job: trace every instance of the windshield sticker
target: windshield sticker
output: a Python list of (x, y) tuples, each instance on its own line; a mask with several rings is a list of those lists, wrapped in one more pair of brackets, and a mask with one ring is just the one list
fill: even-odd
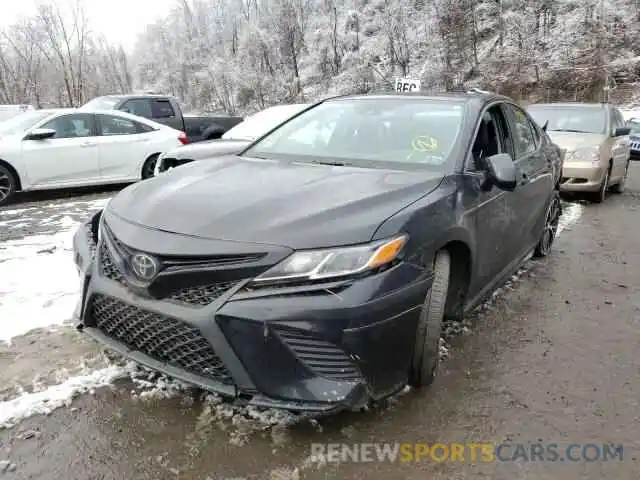
[(438, 142), (435, 138), (428, 136), (420, 136), (413, 139), (412, 143), (412, 147), (414, 151), (421, 152), (435, 152), (438, 148)]

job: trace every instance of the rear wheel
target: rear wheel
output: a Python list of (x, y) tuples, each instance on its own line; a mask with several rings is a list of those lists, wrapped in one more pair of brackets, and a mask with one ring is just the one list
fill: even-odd
[(624, 174), (622, 178), (616, 185), (612, 187), (612, 192), (617, 193), (619, 194), (624, 192), (626, 184), (628, 177), (628, 173), (630, 161), (629, 159), (626, 164), (625, 170)]
[(409, 384), (416, 388), (429, 386), (433, 382), (437, 366), (439, 362), (439, 345), (445, 311), (445, 306), (448, 293), (451, 265), (450, 253), (443, 249), (436, 256), (433, 267), (434, 277), (432, 285), (426, 296), (422, 309), (417, 329), (411, 369), (409, 375)]
[(142, 168), (141, 176), (142, 180), (149, 178), (154, 176), (154, 171), (156, 162), (159, 157), (159, 154), (155, 154), (148, 158), (145, 162)]
[(0, 165), (0, 206), (7, 204), (11, 199), (16, 191), (17, 184), (17, 180), (9, 169), (2, 165)]

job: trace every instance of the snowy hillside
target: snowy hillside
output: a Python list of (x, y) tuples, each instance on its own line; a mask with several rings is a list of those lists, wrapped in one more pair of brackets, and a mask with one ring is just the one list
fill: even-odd
[(336, 93), (380, 91), (397, 75), (420, 77), (426, 91), (475, 86), (494, 89), (523, 100), (585, 99), (601, 100), (605, 86), (611, 87), (612, 99), (628, 102), (638, 89), (632, 84), (640, 79), (640, 0), (177, 0), (174, 10), (157, 24), (149, 25), (131, 54), (92, 35), (90, 27), (77, 14), (74, 28), (64, 28), (52, 7), (42, 7), (39, 16), (8, 30), (0, 40), (0, 104), (29, 100), (43, 104), (78, 104), (98, 94), (137, 89), (171, 93), (182, 99), (192, 110), (248, 113), (274, 103), (303, 99), (308, 100)]
[(284, 99), (311, 98), (334, 93), (364, 92), (386, 88), (385, 80), (401, 74), (421, 78), (425, 89), (435, 89), (478, 86), (498, 89), (519, 98), (532, 96), (598, 99), (609, 73), (611, 86), (635, 81), (640, 74), (640, 2), (636, 0), (579, 1), (574, 0), (320, 0), (195, 0), (183, 4), (162, 22), (149, 28), (139, 43), (136, 59), (139, 63), (138, 80), (141, 85), (161, 91), (171, 90), (194, 107), (212, 109), (221, 106), (228, 110), (262, 107), (266, 104)]

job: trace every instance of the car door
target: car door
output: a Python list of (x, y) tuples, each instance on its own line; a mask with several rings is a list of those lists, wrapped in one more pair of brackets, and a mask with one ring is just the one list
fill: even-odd
[(463, 199), (466, 220), (474, 232), (476, 251), (474, 266), (475, 275), (469, 290), (470, 296), (474, 296), (490, 286), (515, 260), (514, 237), (518, 235), (521, 212), (521, 205), (513, 200), (519, 193), (504, 191), (492, 185), (487, 186), (486, 159), (501, 152), (513, 156), (513, 146), (508, 123), (500, 101), (485, 108), (477, 123), (473, 143), (465, 164), (465, 192)]
[(94, 115), (85, 113), (71, 113), (58, 116), (38, 126), (38, 128), (56, 130), (55, 137), (43, 140), (22, 140), (22, 154), (25, 166), (31, 183), (35, 186), (69, 186), (93, 183), (99, 180), (98, 151), (96, 140), (96, 131)]
[[(613, 138), (612, 157), (612, 164), (611, 181), (616, 181), (624, 175), (630, 154), (630, 135), (626, 135)], [(615, 130), (619, 128), (626, 128), (626, 123), (622, 114), (617, 108), (613, 107), (611, 110), (613, 128), (611, 134), (615, 136)]]
[(98, 134), (97, 140), (98, 146), (100, 178), (106, 181), (119, 181), (138, 180), (141, 176), (141, 170), (152, 134), (155, 130), (149, 126), (123, 116), (104, 114), (96, 114)]
[(533, 247), (539, 240), (544, 224), (547, 209), (553, 188), (553, 171), (552, 158), (543, 150), (539, 128), (523, 109), (514, 104), (505, 103), (504, 107), (507, 113), (507, 117), (513, 133), (514, 157), (518, 178), (518, 185), (515, 191), (515, 201), (520, 212), (519, 232), (514, 232), (513, 236), (518, 238), (518, 256)]

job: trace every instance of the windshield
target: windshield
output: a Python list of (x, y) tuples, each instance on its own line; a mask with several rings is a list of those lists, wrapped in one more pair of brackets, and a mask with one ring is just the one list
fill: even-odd
[(286, 158), (317, 163), (348, 164), (367, 162), (369, 166), (388, 167), (392, 165), (442, 166), (448, 161), (459, 134), (463, 116), (463, 103), (410, 98), (389, 97), (381, 99), (367, 98), (345, 99), (325, 102), (289, 121), (246, 151), (243, 155), (264, 158)]
[(309, 106), (309, 104), (298, 104), (294, 105), (285, 105), (268, 108), (249, 117), (225, 133), (222, 137), (223, 139), (252, 140), (258, 138), (285, 121)]
[(627, 121), (627, 127), (631, 129), (631, 134), (634, 135), (640, 135), (640, 118), (634, 118)]
[(26, 112), (18, 115), (10, 119), (0, 122), (0, 135), (12, 135), (21, 133), (29, 129), (42, 120), (50, 116), (51, 111), (37, 110), (36, 111)]
[(590, 133), (605, 134), (607, 126), (606, 123), (606, 112), (602, 107), (566, 106), (543, 106), (545, 107), (530, 106), (528, 111), (535, 121), (541, 126), (548, 122), (547, 132), (553, 131), (583, 133)]
[(104, 96), (102, 97), (98, 97), (84, 104), (81, 108), (85, 109), (106, 110), (113, 110), (119, 99), (114, 97)]

